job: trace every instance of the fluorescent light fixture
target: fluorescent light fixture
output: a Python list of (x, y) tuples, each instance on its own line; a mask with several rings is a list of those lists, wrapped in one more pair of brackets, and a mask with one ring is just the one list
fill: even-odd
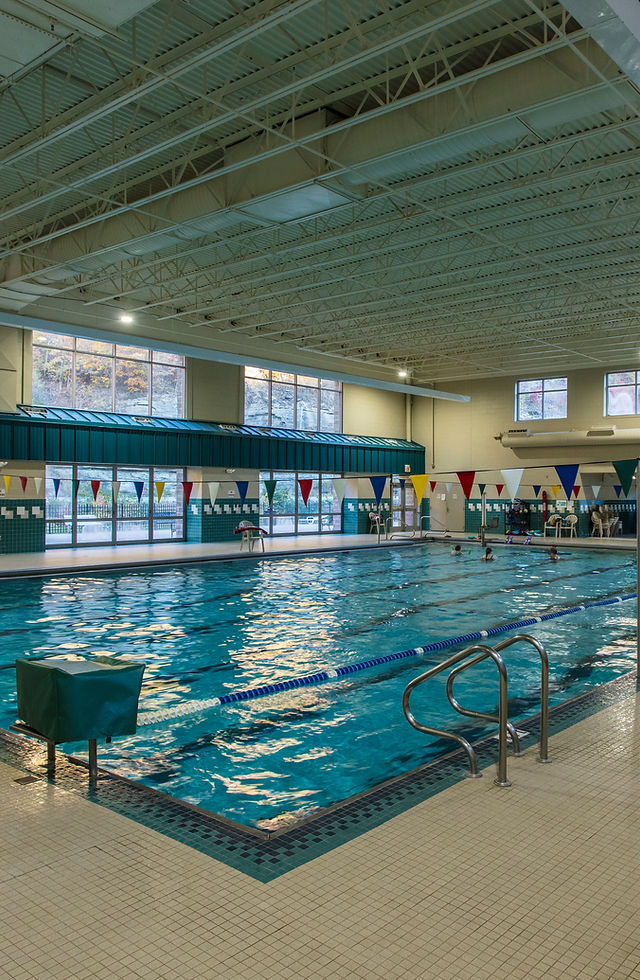
[(407, 371), (405, 370), (402, 370), (398, 371), (398, 377), (402, 378), (406, 378), (407, 376)]
[(131, 324), (133, 321), (133, 317), (131, 314), (123, 313), (119, 315), (119, 321), (125, 324)]

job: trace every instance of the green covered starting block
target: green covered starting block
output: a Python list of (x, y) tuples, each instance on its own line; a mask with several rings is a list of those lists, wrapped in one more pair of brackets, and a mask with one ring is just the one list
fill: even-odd
[(37, 660), (17, 660), (16, 665), (18, 712), (21, 721), (12, 728), (47, 742), (49, 747), (49, 769), (55, 767), (55, 745), (62, 742), (87, 740), (89, 744), (90, 776), (95, 779), (97, 771), (96, 754), (96, 739), (135, 734), (138, 705), (144, 666), (110, 657), (98, 656), (90, 660), (67, 660), (56, 658)]

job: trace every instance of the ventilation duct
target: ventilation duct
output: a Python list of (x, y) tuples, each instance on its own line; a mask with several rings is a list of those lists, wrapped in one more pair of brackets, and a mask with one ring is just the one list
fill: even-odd
[(640, 443), (640, 428), (629, 428), (617, 430), (615, 426), (604, 426), (595, 426), (582, 430), (571, 430), (551, 432), (532, 432), (527, 429), (510, 429), (500, 434), (498, 438), (504, 447), (511, 448), (526, 448), (576, 446), (612, 443)]

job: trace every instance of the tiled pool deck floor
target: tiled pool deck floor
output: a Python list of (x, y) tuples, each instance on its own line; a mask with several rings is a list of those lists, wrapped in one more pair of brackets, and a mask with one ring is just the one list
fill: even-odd
[[(450, 760), (436, 779), (413, 777), (303, 827), (268, 841), (237, 839), (238, 852), (231, 851), (219, 826), (198, 842), (195, 821), (181, 825), (184, 808), (158, 807), (156, 797), (143, 792), (144, 804), (132, 807), (132, 790), (122, 782), (112, 795), (109, 779), (99, 804), (86, 797), (84, 772), (62, 770), (56, 785), (24, 774), (37, 761), (5, 741), (0, 766), (0, 896), (2, 921), (0, 975), (15, 980), (91, 978), (310, 978), (502, 978), (549, 977), (640, 978), (640, 701), (633, 678), (623, 678), (555, 713), (549, 766), (539, 766), (531, 738), (525, 756), (510, 762), (511, 789), (494, 787), (492, 766), (482, 780), (457, 779)], [(257, 863), (259, 854), (275, 857), (277, 863)]]

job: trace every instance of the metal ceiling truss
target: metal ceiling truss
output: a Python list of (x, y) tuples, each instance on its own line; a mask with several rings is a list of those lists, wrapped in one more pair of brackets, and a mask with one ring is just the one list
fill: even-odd
[(253, 343), (337, 361), (408, 367), (419, 383), (505, 373), (535, 357), (540, 364), (582, 366), (637, 353), (631, 340), (640, 326), (640, 286), (635, 259), (640, 238), (640, 92), (559, 2), (552, 0), (394, 0), (337, 5), (329, 0), (247, 0), (246, 7), (193, 0), (188, 8), (162, 0), (117, 29), (98, 36), (92, 25), (0, 89), (0, 112), (5, 120), (0, 151), (0, 297), (38, 289), (51, 295), (29, 301), (34, 313), (75, 308), (103, 322), (110, 304), (124, 302), (150, 330), (174, 328), (193, 338), (250, 350)]

